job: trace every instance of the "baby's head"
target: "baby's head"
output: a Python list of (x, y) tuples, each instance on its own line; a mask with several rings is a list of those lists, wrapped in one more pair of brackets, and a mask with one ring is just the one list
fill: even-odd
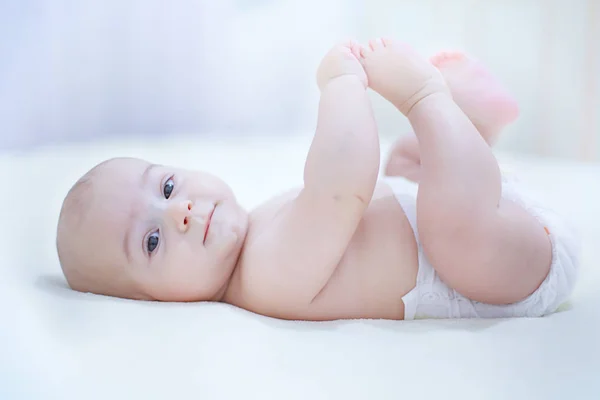
[(59, 219), (57, 234), (57, 248), (62, 269), (71, 288), (80, 291), (126, 298), (168, 301), (198, 301), (219, 300), (223, 295), (237, 262), (246, 236), (248, 221), (247, 213), (239, 206), (232, 191), (223, 181), (209, 174), (152, 164), (139, 159), (119, 158), (106, 161), (93, 168), (72, 187), (63, 203)]

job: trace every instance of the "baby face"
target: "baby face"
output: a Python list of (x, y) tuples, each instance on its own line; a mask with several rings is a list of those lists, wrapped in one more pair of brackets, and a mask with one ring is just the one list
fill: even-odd
[(190, 301), (217, 300), (222, 296), (237, 262), (247, 230), (247, 214), (237, 203), (232, 190), (221, 180), (210, 174), (158, 165), (135, 159), (118, 159), (107, 162), (95, 173), (93, 179), (93, 192), (90, 203), (85, 206), (89, 211), (82, 220), (74, 238), (75, 243), (88, 249), (95, 265), (116, 265), (135, 285), (137, 293), (130, 296), (166, 301)]

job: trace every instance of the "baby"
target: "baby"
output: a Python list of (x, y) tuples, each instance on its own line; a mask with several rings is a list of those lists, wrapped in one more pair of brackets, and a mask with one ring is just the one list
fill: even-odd
[[(363, 47), (353, 42), (337, 45), (323, 58), (316, 76), (321, 93), (317, 129), (306, 160), (303, 187), (269, 201), (248, 214), (237, 202), (232, 190), (221, 179), (204, 172), (184, 170), (135, 159), (111, 159), (95, 167), (76, 183), (65, 199), (58, 224), (57, 247), (63, 272), (73, 290), (141, 300), (225, 302), (270, 317), (295, 320), (455, 318), (536, 317), (552, 313), (570, 296), (578, 267), (577, 243), (557, 216), (527, 200), (515, 186), (503, 178), (487, 141), (516, 116), (516, 105), (480, 65), (460, 54), (443, 54), (427, 61), (401, 42), (377, 39)], [(420, 182), (416, 198), (395, 189), (394, 179), (378, 182), (380, 150), (377, 130), (367, 92), (369, 87), (391, 102), (410, 121), (416, 137), (411, 149), (408, 175)], [(387, 168), (403, 162), (396, 150)]]

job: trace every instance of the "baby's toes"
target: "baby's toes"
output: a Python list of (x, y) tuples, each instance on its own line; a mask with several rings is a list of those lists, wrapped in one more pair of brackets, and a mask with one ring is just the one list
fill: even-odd
[(366, 59), (372, 51), (369, 46), (364, 46), (360, 45), (359, 48), (359, 55), (360, 55), (359, 59), (362, 60)]
[(381, 38), (377, 38), (369, 41), (369, 46), (372, 51), (377, 51), (383, 49), (385, 46), (383, 41)]
[(391, 47), (395, 45), (398, 45), (398, 40), (386, 37), (385, 37), (381, 39), (382, 45), (385, 47)]

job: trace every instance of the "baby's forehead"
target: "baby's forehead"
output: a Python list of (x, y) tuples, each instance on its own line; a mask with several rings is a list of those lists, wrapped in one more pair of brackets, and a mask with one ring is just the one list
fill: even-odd
[[(82, 208), (86, 210), (86, 215), (96, 223), (98, 218), (114, 212), (120, 213), (122, 208), (131, 202), (130, 198), (140, 177), (150, 164), (146, 161), (138, 159), (112, 159), (98, 165), (88, 172), (81, 181), (77, 183), (66, 200), (65, 208), (68, 210)], [(76, 218), (85, 220), (89, 218)]]
[(100, 164), (91, 171), (94, 175), (99, 176), (114, 174), (142, 173), (150, 164), (149, 162), (141, 159), (133, 158), (114, 158)]
[(92, 258), (114, 264), (120, 264), (124, 262), (120, 255), (121, 238), (133, 205), (136, 199), (134, 186), (143, 172), (150, 164), (146, 161), (138, 159), (111, 159), (95, 167), (77, 182), (65, 199), (59, 223), (59, 244), (60, 250), (64, 257), (69, 254), (79, 257), (84, 253), (86, 259)]

